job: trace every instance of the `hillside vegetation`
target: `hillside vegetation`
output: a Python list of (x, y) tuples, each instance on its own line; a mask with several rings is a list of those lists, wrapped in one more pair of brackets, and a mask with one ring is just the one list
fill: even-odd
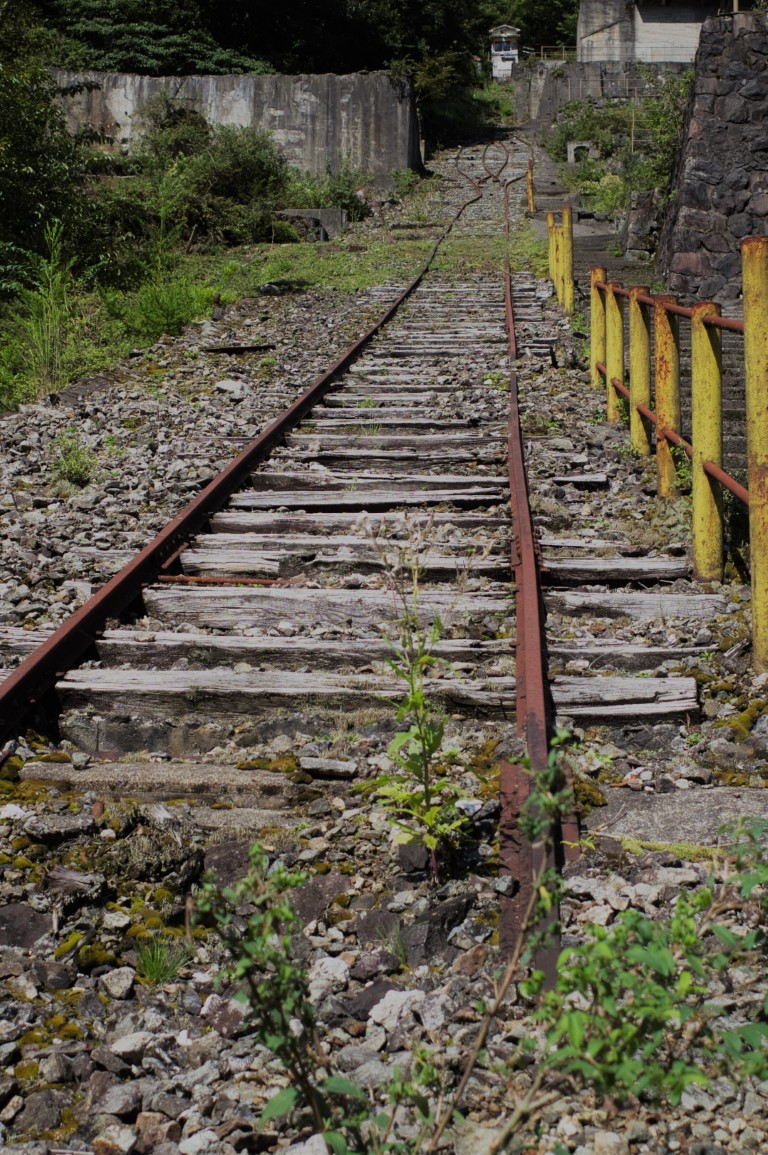
[(279, 6), (235, 0), (224, 7), (204, 0), (11, 0), (0, 0), (0, 304), (4, 335), (0, 348), (0, 410), (49, 392), (181, 327), (210, 308), (213, 295), (254, 291), (253, 270), (229, 256), (244, 245), (297, 241), (297, 234), (275, 215), (283, 207), (342, 207), (355, 220), (366, 213), (366, 176), (344, 164), (319, 179), (290, 168), (268, 135), (254, 130), (213, 126), (186, 104), (162, 97), (141, 110), (142, 131), (128, 156), (66, 131), (50, 67), (166, 74), (286, 71), (350, 71), (386, 67), (415, 81), (423, 125), (434, 141), (450, 138), (498, 113), (494, 99), (473, 100), (479, 77), (472, 54), (485, 52), (489, 27), (500, 20), (515, 20), (530, 40), (572, 38), (576, 1), (556, 0), (544, 16), (530, 0), (335, 0), (323, 5), (291, 0)]

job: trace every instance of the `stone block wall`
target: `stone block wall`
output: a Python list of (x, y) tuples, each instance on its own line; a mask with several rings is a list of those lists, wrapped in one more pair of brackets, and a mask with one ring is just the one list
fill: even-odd
[(290, 163), (302, 170), (322, 175), (328, 162), (333, 168), (348, 158), (353, 166), (378, 177), (421, 165), (415, 98), (410, 85), (396, 81), (386, 72), (287, 76), (281, 75), (254, 75), (159, 77), (91, 72), (77, 73), (56, 70), (53, 77), (62, 88), (87, 81), (93, 89), (63, 99), (69, 129), (91, 128), (118, 147), (126, 145), (138, 129), (136, 115), (148, 99), (162, 91), (189, 104), (214, 124), (248, 126), (269, 131)]
[(666, 215), (659, 246), (659, 270), (672, 290), (700, 299), (736, 300), (741, 294), (740, 242), (745, 236), (768, 234), (768, 14), (754, 12), (710, 19), (704, 24), (696, 65), (695, 86), (674, 182), (675, 193)]

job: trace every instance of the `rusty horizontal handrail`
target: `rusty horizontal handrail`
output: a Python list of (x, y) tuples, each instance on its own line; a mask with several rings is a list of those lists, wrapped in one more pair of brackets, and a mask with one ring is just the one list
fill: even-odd
[(693, 446), (675, 431), (671, 428), (663, 427), (658, 430), (658, 436), (666, 440), (671, 442), (677, 447), (682, 448), (691, 460), (693, 456)]
[(711, 461), (706, 460), (702, 464), (702, 468), (705, 473), (719, 482), (725, 488), (746, 505), (749, 506), (750, 502), (750, 498), (749, 491), (739, 483), (728, 473)]
[[(634, 298), (641, 304), (652, 308), (658, 303), (669, 314), (683, 317), (691, 320), (694, 315), (693, 307), (667, 302), (662, 295), (652, 295), (641, 293)], [(744, 335), (744, 322), (741, 318), (726, 317), (715, 314), (711, 314), (702, 318), (704, 324), (711, 327)], [(633, 290), (617, 283), (612, 284), (597, 280), (594, 284), (594, 288), (603, 293), (610, 289), (617, 296), (627, 299), (631, 299)]]
[(637, 404), (636, 407), (638, 412), (655, 426), (658, 426), (658, 418), (656, 413), (646, 406), (642, 404)]

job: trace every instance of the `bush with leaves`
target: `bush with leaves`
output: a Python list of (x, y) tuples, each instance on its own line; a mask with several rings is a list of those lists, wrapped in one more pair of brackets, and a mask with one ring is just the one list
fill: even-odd
[[(405, 1155), (419, 1152), (434, 1120), (429, 1093), (441, 1086), (442, 1072), (423, 1051), (415, 1056), (412, 1074), (407, 1078), (395, 1067), (385, 1092), (386, 1106), (374, 1112), (368, 1094), (354, 1081), (336, 1071), (317, 1039), (315, 1011), (310, 1000), (307, 973), (295, 962), (291, 939), (300, 927), (289, 894), (307, 878), (269, 860), (259, 845), (251, 846), (249, 873), (229, 887), (221, 888), (213, 875), (206, 875), (196, 898), (196, 917), (212, 919), (232, 958), (225, 975), (239, 990), (238, 996), (247, 1007), (247, 1022), (259, 1043), (269, 1049), (281, 1062), (291, 1083), (271, 1097), (261, 1115), (262, 1124), (291, 1115), (298, 1126), (308, 1125), (322, 1135), (328, 1151), (338, 1155)], [(403, 1140), (397, 1136), (397, 1123), (404, 1115), (409, 1137)]]
[[(559, 959), (557, 988), (544, 994), (534, 1018), (546, 1032), (546, 1049), (540, 1060), (546, 1070), (558, 1071), (594, 1088), (599, 1095), (622, 1099), (631, 1094), (677, 1102), (691, 1083), (706, 1084), (718, 1073), (734, 1078), (754, 1075), (763, 1081), (768, 1075), (768, 999), (739, 1021), (731, 1020), (712, 996), (724, 984), (729, 985), (736, 968), (760, 973), (766, 940), (766, 886), (768, 882), (768, 822), (747, 820), (729, 831), (731, 846), (722, 876), (691, 892), (679, 896), (669, 917), (652, 919), (634, 910), (625, 911), (610, 927), (590, 926), (587, 942), (566, 949)], [(752, 901), (752, 928), (745, 933), (729, 924), (729, 914)], [(530, 996), (540, 991), (540, 974), (522, 988)]]

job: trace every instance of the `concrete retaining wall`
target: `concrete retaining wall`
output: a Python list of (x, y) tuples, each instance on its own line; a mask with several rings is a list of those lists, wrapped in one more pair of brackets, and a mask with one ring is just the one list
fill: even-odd
[(579, 61), (668, 61), (691, 62), (695, 54), (703, 21), (716, 14), (721, 6), (719, 0), (646, 0), (641, 4), (619, 0), (582, 0), (579, 12), (577, 36)]
[(650, 86), (650, 78), (683, 72), (690, 66), (683, 63), (660, 63), (638, 66), (633, 62), (595, 63), (560, 62), (528, 62), (514, 66), (510, 83), (514, 100), (515, 118), (518, 123), (537, 122), (544, 126), (551, 124), (562, 107), (572, 100), (591, 100), (597, 104), (642, 95)]
[(192, 76), (160, 78), (128, 74), (54, 72), (54, 78), (61, 87), (86, 81), (97, 85), (95, 90), (64, 99), (69, 128), (75, 130), (90, 126), (118, 147), (127, 145), (137, 130), (136, 114), (149, 98), (162, 91), (189, 104), (214, 124), (250, 126), (270, 132), (289, 162), (305, 172), (324, 173), (327, 161), (334, 167), (348, 157), (353, 166), (377, 176), (420, 166), (419, 137), (413, 91), (409, 85), (394, 81), (387, 72), (340, 75), (331, 74), (291, 76), (273, 75)]

